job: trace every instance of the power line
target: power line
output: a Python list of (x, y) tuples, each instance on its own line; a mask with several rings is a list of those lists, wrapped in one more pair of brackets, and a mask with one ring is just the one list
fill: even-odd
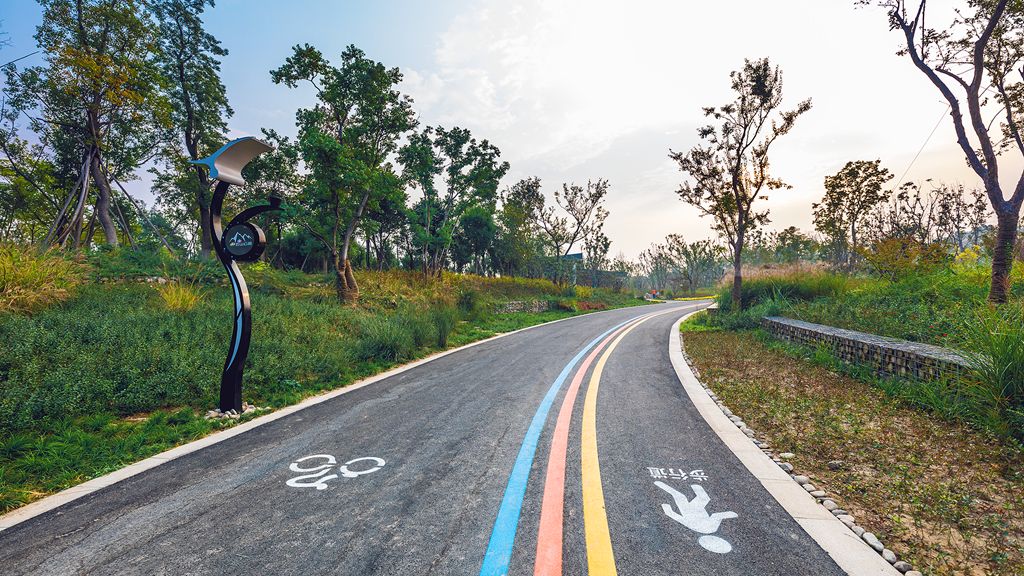
[(951, 106), (947, 103), (946, 107), (933, 128), (899, 179), (897, 186), (893, 189), (898, 189), (902, 184), (905, 177), (911, 168), (919, 157), (942, 122)]
[(6, 63), (2, 65), (0, 65), (0, 68), (5, 67), (9, 65), (29, 57), (39, 53), (40, 51), (38, 50), (33, 52)]

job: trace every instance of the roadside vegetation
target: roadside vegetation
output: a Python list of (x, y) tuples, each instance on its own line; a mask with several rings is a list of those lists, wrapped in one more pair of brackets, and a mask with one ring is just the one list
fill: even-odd
[[(919, 410), (932, 403), (933, 388), (852, 373), (826, 352), (784, 345), (754, 331), (728, 331), (697, 324), (684, 335), (684, 348), (705, 381), (725, 403), (778, 452), (791, 452), (794, 466), (856, 517), (858, 523), (876, 534), (890, 548), (920, 571), (932, 575), (976, 574), (1013, 575), (1024, 573), (1024, 452), (1019, 445), (937, 410)], [(949, 405), (941, 400), (935, 408), (943, 409)]]
[[(230, 333), (231, 296), (218, 265), (130, 251), (101, 251), (83, 259), (21, 250), (4, 250), (0, 268), (26, 264), (72, 275), (41, 286), (34, 275), (22, 274), (0, 286), (0, 296), (9, 307), (0, 316), (0, 450), (0, 513), (231, 424), (204, 421), (203, 413), (216, 405), (220, 373)], [(251, 287), (254, 321), (253, 342), (244, 380), (245, 401), (276, 409), (321, 391), (340, 387), (403, 362), (500, 333), (593, 310), (644, 303), (630, 293), (559, 285), (545, 279), (499, 278), (445, 273), (437, 280), (412, 271), (355, 271), (363, 290), (357, 306), (339, 306), (330, 276), (285, 272), (257, 262), (245, 271)], [(495, 313), (497, 306), (509, 301), (539, 301), (551, 307), (545, 312)], [(42, 306), (37, 292), (48, 289), (49, 306)]]

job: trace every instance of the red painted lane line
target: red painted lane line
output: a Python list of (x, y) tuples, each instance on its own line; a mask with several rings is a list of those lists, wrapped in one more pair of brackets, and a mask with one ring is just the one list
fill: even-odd
[(535, 576), (558, 576), (562, 575), (563, 555), (563, 529), (565, 473), (569, 428), (575, 401), (585, 375), (593, 361), (610, 341), (627, 328), (646, 317), (645, 315), (622, 327), (608, 336), (586, 357), (577, 370), (566, 393), (557, 418), (548, 459), (535, 558)]

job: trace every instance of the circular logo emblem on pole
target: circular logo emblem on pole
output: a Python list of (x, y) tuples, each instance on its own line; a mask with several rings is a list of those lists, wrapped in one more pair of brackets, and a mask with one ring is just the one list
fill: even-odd
[(248, 222), (241, 222), (228, 228), (224, 234), (224, 249), (234, 260), (243, 261), (256, 261), (264, 250), (266, 242), (265, 236), (261, 229), (255, 225)]

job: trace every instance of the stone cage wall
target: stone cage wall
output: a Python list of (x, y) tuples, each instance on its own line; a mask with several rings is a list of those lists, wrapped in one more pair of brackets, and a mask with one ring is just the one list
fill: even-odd
[(531, 300), (529, 301), (511, 301), (502, 303), (497, 306), (495, 310), (496, 313), (512, 313), (527, 312), (536, 313), (548, 311), (554, 308), (550, 301), (542, 300)]
[(825, 345), (839, 358), (846, 361), (871, 366), (881, 374), (925, 380), (935, 380), (957, 377), (968, 369), (968, 359), (955, 351), (937, 346), (907, 341), (780, 317), (764, 317), (761, 325), (776, 338), (790, 342), (812, 346)]

